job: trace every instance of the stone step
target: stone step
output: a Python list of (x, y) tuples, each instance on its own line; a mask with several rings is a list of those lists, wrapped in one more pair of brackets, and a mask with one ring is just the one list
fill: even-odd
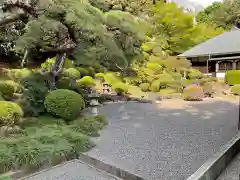
[(116, 177), (98, 169), (94, 168), (94, 167), (83, 162), (79, 160), (75, 159), (75, 160), (70, 161), (60, 165), (35, 173), (29, 176), (18, 179), (19, 180), (121, 180), (120, 178)]
[(240, 152), (227, 167), (220, 176), (219, 176), (217, 180), (239, 180), (240, 178)]

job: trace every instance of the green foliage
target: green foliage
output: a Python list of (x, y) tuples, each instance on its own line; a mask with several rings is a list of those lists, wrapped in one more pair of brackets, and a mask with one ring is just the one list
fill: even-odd
[(140, 88), (142, 92), (148, 92), (150, 88), (150, 84), (148, 83), (143, 83), (139, 85)]
[(68, 77), (61, 77), (59, 81), (58, 81), (56, 85), (58, 89), (72, 89), (72, 80)]
[(84, 76), (84, 77), (78, 80), (77, 81), (76, 83), (77, 87), (94, 87), (95, 85), (93, 78), (90, 76)]
[(40, 114), (41, 113), (45, 112), (43, 102), (44, 104), (44, 99), (48, 92), (48, 88), (47, 77), (43, 75), (38, 72), (36, 72), (29, 76), (27, 77), (22, 80), (23, 91), (23, 95), (21, 100), (19, 103), (23, 110), (25, 115), (28, 116), (36, 116)]
[(109, 72), (105, 74), (104, 78), (106, 82), (112, 85), (113, 84), (120, 81), (119, 77), (115, 74), (117, 73), (111, 72)]
[(103, 116), (94, 116), (90, 117), (86, 117), (80, 118), (74, 121), (70, 124), (70, 129), (71, 127), (74, 131), (83, 133), (84, 134), (95, 137), (100, 135), (99, 132), (100, 128), (101, 129), (108, 124), (105, 117)]
[(0, 126), (10, 126), (16, 124), (18, 124), (23, 115), (23, 112), (20, 106), (17, 104), (13, 102), (5, 101), (0, 101)]
[(120, 82), (117, 82), (113, 84), (113, 90), (119, 95), (120, 95), (124, 94), (128, 92), (128, 85), (124, 83)]
[(88, 74), (89, 76), (94, 77), (95, 73), (95, 71), (93, 67), (88, 67), (87, 70), (88, 70)]
[(153, 81), (153, 83), (151, 85), (150, 90), (153, 92), (159, 92), (160, 90), (161, 85), (161, 81), (157, 80)]
[(229, 84), (230, 85), (240, 84), (240, 70), (229, 70), (231, 71), (227, 71), (225, 77), (225, 82)]
[(86, 76), (90, 73), (89, 72), (86, 68), (79, 67), (75, 68), (80, 72), (81, 76), (82, 77)]
[(240, 85), (238, 84), (234, 85), (231, 89), (231, 92), (232, 94), (240, 96)]
[(80, 78), (80, 72), (75, 68), (71, 68), (67, 69), (64, 69), (63, 72), (63, 76), (68, 77), (71, 79), (76, 79)]
[(18, 84), (13, 81), (9, 80), (5, 80), (7, 81), (0, 81), (0, 92), (4, 98), (8, 99), (11, 98), (16, 91), (18, 86)]
[(104, 82), (105, 81), (104, 76), (105, 78), (105, 74), (103, 73), (96, 73), (95, 76), (95, 78), (101, 81), (102, 82)]
[(192, 84), (194, 85), (190, 85), (185, 88), (183, 92), (183, 96), (184, 100), (189, 101), (202, 101), (204, 97), (204, 93), (202, 87), (198, 85)]
[(215, 20), (214, 20), (216, 12), (219, 11), (220, 7), (221, 9), (222, 3), (220, 2), (215, 2), (213, 3), (202, 11), (198, 13), (197, 17), (196, 18), (196, 19), (198, 23), (202, 23), (211, 24), (211, 25), (215, 23)]
[[(54, 58), (50, 58), (46, 60), (42, 65), (41, 63), (41, 68), (47, 70), (48, 72), (51, 71), (56, 60), (56, 57), (52, 57)], [(64, 65), (62, 66), (66, 69), (72, 68), (74, 67), (71, 60), (67, 59), (66, 58)]]
[(20, 82), (24, 79), (32, 75), (33, 71), (29, 69), (25, 68), (23, 69), (12, 69), (8, 72), (8, 76), (11, 77), (9, 78), (16, 82)]
[(85, 106), (84, 100), (83, 100), (82, 96), (73, 91), (68, 90), (64, 89), (59, 89), (54, 91), (53, 91), (48, 94), (45, 99), (44, 104), (47, 111), (48, 112), (52, 114), (70, 121), (75, 119), (79, 116), (80, 112)]
[(200, 71), (195, 69), (191, 69), (189, 73), (188, 74), (189, 79), (200, 79), (204, 76), (203, 75)]

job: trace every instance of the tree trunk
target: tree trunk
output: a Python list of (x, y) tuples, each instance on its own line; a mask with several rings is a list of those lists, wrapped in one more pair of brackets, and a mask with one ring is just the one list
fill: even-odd
[(50, 88), (51, 90), (55, 90), (56, 88), (56, 84), (58, 80), (60, 73), (62, 72), (63, 66), (65, 62), (67, 55), (67, 53), (65, 52), (63, 53), (58, 53), (56, 57), (56, 60), (54, 64), (51, 72), (50, 73), (50, 78), (49, 82), (50, 84)]
[(23, 59), (21, 63), (21, 68), (24, 68), (24, 66), (26, 62), (28, 57), (29, 51), (30, 50), (26, 49), (25, 52)]

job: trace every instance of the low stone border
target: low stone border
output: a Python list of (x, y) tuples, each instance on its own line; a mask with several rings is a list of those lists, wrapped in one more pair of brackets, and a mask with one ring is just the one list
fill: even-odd
[(240, 133), (239, 133), (231, 140), (217, 153), (212, 157), (198, 169), (195, 173), (190, 176), (187, 180), (216, 180), (220, 175), (226, 168), (228, 165), (240, 151)]
[(83, 162), (87, 164), (89, 164), (98, 169), (113, 175), (119, 178), (126, 180), (145, 180), (141, 177), (136, 175), (121, 169), (116, 167), (112, 165), (107, 164), (97, 159), (96, 159), (84, 154), (81, 154), (79, 157), (79, 159)]

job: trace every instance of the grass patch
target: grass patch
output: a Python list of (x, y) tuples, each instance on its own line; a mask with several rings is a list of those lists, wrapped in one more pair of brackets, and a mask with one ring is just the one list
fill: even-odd
[(80, 118), (76, 120), (70, 124), (66, 124), (64, 120), (46, 116), (43, 116), (39, 118), (31, 118), (24, 121), (21, 132), (7, 137), (0, 137), (0, 173), (6, 172), (10, 170), (14, 170), (22, 168), (28, 168), (32, 169), (38, 168), (45, 164), (56, 164), (64, 160), (75, 158), (82, 152), (86, 151), (93, 147), (94, 145), (90, 140), (89, 136), (94, 136), (99, 135), (98, 130), (103, 128), (107, 123), (103, 116), (87, 117)]
[(0, 176), (0, 180), (12, 180), (12, 178), (8, 176)]

